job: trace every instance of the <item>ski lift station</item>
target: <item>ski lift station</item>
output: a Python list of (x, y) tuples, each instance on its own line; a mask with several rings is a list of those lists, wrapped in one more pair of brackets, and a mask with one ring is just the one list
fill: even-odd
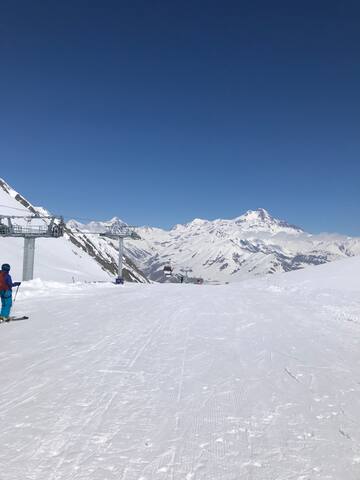
[(33, 280), (35, 247), (35, 242), (36, 238), (58, 238), (63, 236), (64, 232), (64, 222), (62, 217), (54, 216), (42, 216), (38, 215), (26, 216), (8, 216), (0, 215), (0, 236), (5, 237), (24, 238), (23, 273), (22, 280)]

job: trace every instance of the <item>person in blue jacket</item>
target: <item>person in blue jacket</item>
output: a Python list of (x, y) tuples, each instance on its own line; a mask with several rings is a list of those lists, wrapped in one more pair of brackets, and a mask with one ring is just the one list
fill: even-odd
[(0, 314), (0, 322), (4, 321), (8, 321), (10, 318), (10, 313), (12, 305), (12, 288), (20, 285), (22, 282), (12, 282), (12, 279), (9, 273), (10, 269), (11, 268), (9, 264), (3, 264), (1, 268), (0, 275), (0, 288), (1, 306), (2, 306)]

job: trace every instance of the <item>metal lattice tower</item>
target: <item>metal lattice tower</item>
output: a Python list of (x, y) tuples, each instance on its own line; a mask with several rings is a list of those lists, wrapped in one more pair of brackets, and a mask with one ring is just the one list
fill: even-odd
[[(23, 276), (23, 280), (33, 280), (35, 245), (36, 238), (58, 238), (64, 235), (64, 222), (62, 217), (54, 216), (40, 216), (35, 215), (29, 216), (12, 216), (0, 215), (0, 236), (5, 237), (24, 238)], [(15, 224), (16, 219), (21, 219), (27, 223), (24, 225)], [(34, 220), (41, 221), (41, 225), (34, 225)]]
[(141, 238), (135, 231), (136, 227), (123, 224), (119, 223), (115, 223), (109, 227), (105, 233), (100, 233), (100, 236), (107, 237), (113, 239), (117, 239), (118, 241), (119, 256), (118, 259), (118, 276), (116, 279), (116, 284), (124, 284), (123, 275), (123, 265), (124, 243), (124, 238), (130, 238), (136, 240)]

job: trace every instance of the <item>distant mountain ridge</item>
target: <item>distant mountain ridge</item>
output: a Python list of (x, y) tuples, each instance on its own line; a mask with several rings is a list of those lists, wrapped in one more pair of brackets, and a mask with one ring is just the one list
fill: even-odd
[[(165, 281), (163, 270), (165, 265), (172, 266), (175, 276), (174, 281), (187, 270), (191, 277), (204, 279), (211, 282), (232, 282), (256, 276), (300, 269), (310, 265), (318, 265), (346, 257), (360, 255), (360, 239), (333, 234), (314, 235), (306, 232), (300, 227), (274, 217), (265, 209), (261, 208), (250, 211), (233, 219), (218, 219), (213, 221), (197, 218), (186, 224), (178, 224), (169, 230), (152, 227), (142, 227), (137, 230), (142, 239), (137, 241), (127, 240), (125, 244), (126, 255), (153, 281)], [(70, 226), (76, 226), (82, 230), (90, 231), (94, 228), (103, 231), (113, 223), (121, 220), (115, 218), (105, 222), (92, 222), (88, 224), (71, 223)]]
[[(301, 228), (274, 217), (266, 209), (258, 208), (247, 212), (233, 219), (206, 220), (197, 218), (186, 224), (178, 224), (169, 230), (152, 227), (141, 227), (137, 229), (141, 239), (136, 241), (126, 239), (125, 244), (124, 275), (126, 280), (139, 282), (156, 281), (165, 281), (163, 270), (165, 265), (171, 265), (174, 273), (174, 281), (187, 270), (190, 277), (202, 277), (205, 281), (222, 283), (237, 281), (256, 276), (299, 269), (311, 265), (317, 265), (360, 254), (360, 239), (334, 234), (311, 235)], [(91, 265), (92, 260), (108, 277), (115, 276), (117, 272), (118, 250), (117, 241), (97, 235), (112, 226), (122, 226), (125, 222), (117, 216), (107, 221), (93, 221), (86, 224), (73, 220), (67, 222), (65, 237), (55, 244), (53, 240), (41, 240), (40, 244), (63, 245), (62, 262), (78, 263), (75, 278), (84, 276), (83, 269), (95, 276), (97, 269)], [(16, 215), (23, 211), (44, 215), (49, 214), (45, 208), (33, 206), (20, 194), (11, 188), (4, 180), (0, 180), (0, 213)], [(9, 246), (9, 251), (19, 243), (16, 239), (1, 239), (2, 244)], [(66, 271), (72, 272), (72, 268), (62, 268), (61, 278), (66, 277)], [(47, 257), (56, 263), (56, 250), (53, 257)], [(63, 253), (70, 248), (71, 254)], [(84, 277), (89, 278), (89, 273)]]
[(163, 267), (169, 263), (179, 276), (185, 269), (190, 269), (190, 276), (200, 277), (208, 281), (231, 282), (255, 276), (295, 270), (311, 265), (318, 265), (349, 256), (360, 255), (360, 239), (333, 234), (313, 235), (305, 232), (302, 228), (271, 216), (267, 210), (260, 208), (230, 220), (224, 219), (211, 220), (196, 219), (184, 225), (179, 224), (168, 231), (157, 228), (143, 227), (138, 230), (142, 240), (137, 242), (127, 242), (128, 254), (152, 280), (164, 281)]

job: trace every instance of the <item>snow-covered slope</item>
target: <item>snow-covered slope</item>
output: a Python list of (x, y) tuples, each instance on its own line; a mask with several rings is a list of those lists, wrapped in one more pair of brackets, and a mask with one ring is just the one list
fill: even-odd
[(249, 277), (298, 269), (311, 265), (317, 265), (350, 256), (360, 255), (360, 239), (336, 235), (312, 235), (305, 232), (300, 228), (274, 218), (265, 209), (258, 209), (231, 220), (220, 219), (212, 221), (196, 219), (186, 225), (177, 225), (169, 231), (153, 228), (143, 228), (138, 230), (142, 240), (137, 242), (127, 242), (128, 254), (152, 280), (164, 280), (163, 267), (169, 262), (174, 269), (178, 274), (186, 268), (191, 269), (191, 277), (201, 277), (208, 281), (232, 282)]
[[(127, 285), (119, 290), (116, 286), (30, 282), (20, 293), (15, 307), (18, 313), (30, 313), (30, 320), (0, 325), (1, 348), (0, 431), (0, 468), (2, 480), (32, 479), (37, 480), (243, 480), (358, 480), (360, 469), (360, 385), (360, 257), (230, 285)], [(101, 298), (101, 320), (92, 314), (95, 298)]]
[[(118, 255), (116, 246), (110, 240), (98, 238), (95, 234), (91, 238), (66, 228), (65, 237), (56, 239), (36, 239), (36, 246), (34, 276), (49, 280), (70, 281), (85, 280), (90, 281), (109, 280), (116, 275), (117, 261)], [(35, 207), (7, 184), (4, 180), (0, 179), (0, 215), (27, 215), (31, 214), (50, 215), (44, 207)], [(0, 238), (2, 257), (1, 262), (11, 263), (13, 276), (21, 280), (22, 270), (23, 248), (23, 240), (15, 238)], [(130, 259), (125, 258), (124, 272), (125, 280), (147, 282), (146, 278), (133, 263)], [(17, 219), (17, 223), (21, 224), (25, 220)], [(45, 220), (36, 220), (41, 223)]]

